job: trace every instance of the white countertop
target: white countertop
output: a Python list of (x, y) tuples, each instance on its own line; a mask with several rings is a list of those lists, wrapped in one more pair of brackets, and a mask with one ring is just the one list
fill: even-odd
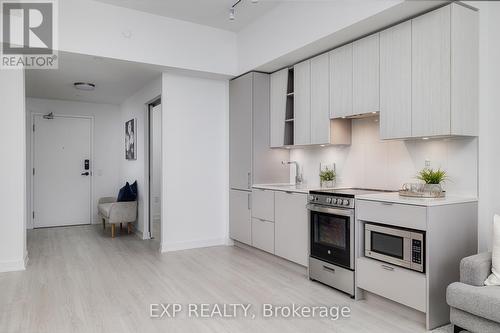
[(446, 205), (464, 203), (473, 202), (477, 202), (477, 198), (471, 197), (449, 196), (442, 198), (417, 198), (400, 196), (398, 192), (390, 192), (388, 193), (381, 193), (360, 195), (356, 196), (356, 199), (361, 200), (365, 200), (374, 201), (395, 203), (412, 205), (425, 206), (425, 207)]
[(306, 184), (299, 185), (291, 184), (256, 184), (251, 187), (257, 189), (269, 190), (280, 191), (309, 194), (309, 191), (321, 189), (324, 190), (329, 188), (322, 188), (318, 185), (315, 186)]

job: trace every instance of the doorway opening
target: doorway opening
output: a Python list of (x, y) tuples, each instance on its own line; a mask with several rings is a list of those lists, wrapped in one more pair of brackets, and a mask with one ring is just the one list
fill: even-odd
[(157, 240), (161, 240), (161, 228), (162, 178), (162, 115), (161, 98), (158, 98), (148, 105), (148, 147), (148, 172), (149, 170), (148, 185), (149, 191), (148, 196), (149, 200), (149, 238)]

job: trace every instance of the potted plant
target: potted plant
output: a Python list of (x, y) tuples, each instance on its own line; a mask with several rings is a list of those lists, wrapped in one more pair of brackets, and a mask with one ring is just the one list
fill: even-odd
[(334, 182), (336, 178), (336, 174), (335, 171), (327, 167), (325, 169), (320, 171), (320, 175), (321, 187), (330, 187), (330, 188), (334, 187)]
[(417, 178), (425, 183), (424, 186), (424, 191), (434, 193), (442, 193), (443, 191), (441, 184), (448, 178), (446, 171), (439, 169), (435, 170), (431, 168), (424, 168), (417, 174)]

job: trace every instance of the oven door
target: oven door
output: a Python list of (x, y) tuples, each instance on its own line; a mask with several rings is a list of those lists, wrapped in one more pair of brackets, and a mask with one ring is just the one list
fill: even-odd
[(309, 204), (308, 208), (310, 212), (310, 249), (311, 257), (350, 269), (354, 269), (354, 209), (339, 209), (321, 206), (319, 205)]

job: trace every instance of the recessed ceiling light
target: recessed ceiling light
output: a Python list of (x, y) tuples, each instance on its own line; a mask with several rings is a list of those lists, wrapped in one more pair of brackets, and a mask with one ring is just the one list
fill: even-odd
[(95, 84), (86, 82), (76, 82), (72, 85), (74, 85), (75, 89), (87, 91), (91, 91), (95, 90)]
[(426, 137), (423, 137), (422, 140), (428, 140), (430, 138)]

